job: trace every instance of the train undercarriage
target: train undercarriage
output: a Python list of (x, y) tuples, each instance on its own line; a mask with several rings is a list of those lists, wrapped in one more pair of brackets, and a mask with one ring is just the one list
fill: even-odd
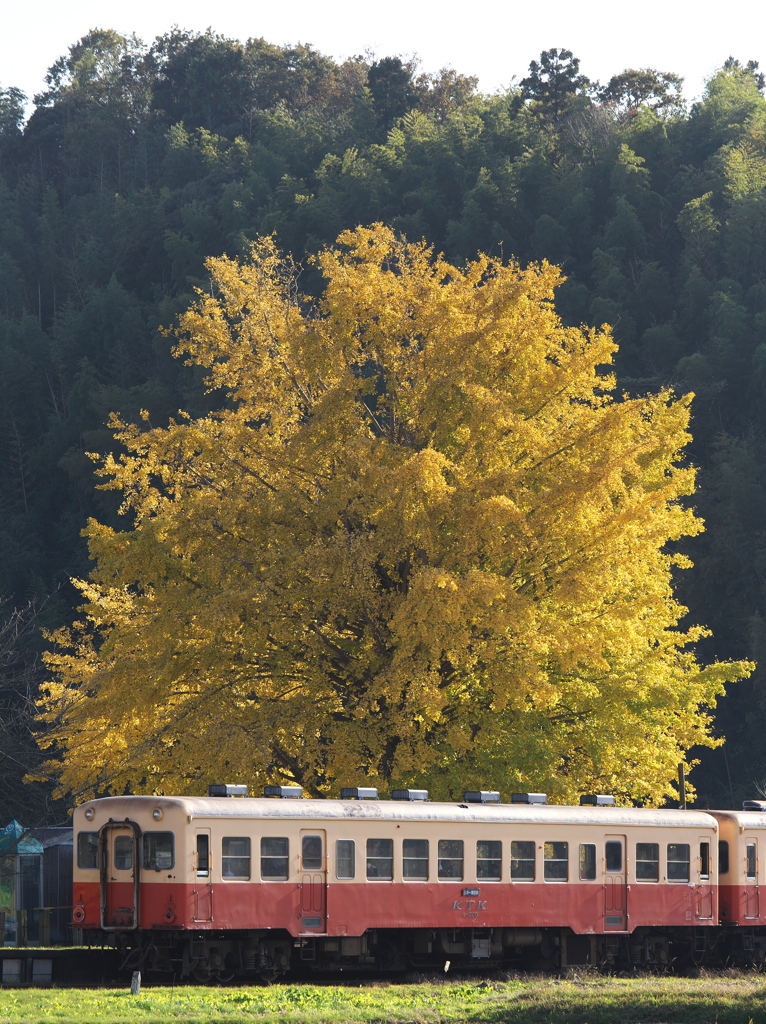
[(317, 936), (294, 938), (284, 931), (147, 932), (121, 937), (124, 970), (141, 970), (156, 980), (204, 983), (242, 981), (268, 983), (284, 978), (304, 978), (319, 975), (380, 974), (502, 970), (559, 972), (582, 967), (613, 970), (683, 971), (697, 967), (762, 967), (766, 962), (766, 930), (742, 928), (638, 929), (630, 934), (577, 935), (569, 929), (499, 928), (425, 929), (371, 930), (360, 936)]

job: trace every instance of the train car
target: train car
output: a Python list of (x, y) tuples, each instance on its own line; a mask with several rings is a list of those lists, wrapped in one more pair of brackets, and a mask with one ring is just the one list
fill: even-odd
[(763, 963), (766, 959), (766, 866), (766, 802), (751, 800), (744, 802), (742, 811), (716, 810), (708, 812), (717, 820), (719, 828), (719, 895), (720, 919), (730, 959), (739, 963)]
[(278, 798), (223, 795), (241, 792), (242, 787), (212, 787), (209, 797), (108, 797), (86, 803), (75, 811), (74, 923), (87, 936), (99, 931), (127, 950), (126, 964), (198, 979), (245, 977), (273, 978), (291, 970), (418, 969), (436, 966), (599, 963), (662, 963), (713, 944), (705, 934), (718, 926), (717, 820), (705, 812), (616, 808), (600, 797), (581, 807), (548, 805), (539, 794), (521, 794), (513, 804), (500, 804), (498, 794), (470, 793), (459, 803), (429, 802), (423, 791), (398, 791), (391, 800), (368, 799), (375, 791), (347, 790), (348, 800), (289, 799), (299, 790), (267, 786)]

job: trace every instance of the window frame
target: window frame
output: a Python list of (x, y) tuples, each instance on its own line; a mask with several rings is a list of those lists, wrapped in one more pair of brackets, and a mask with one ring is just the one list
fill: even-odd
[[(502, 840), (476, 840), (476, 877), (477, 881), (496, 882), (502, 880), (502, 871), (503, 847)], [(488, 855), (480, 856), (480, 849), (482, 845), (493, 848), (497, 854), (493, 856)], [(489, 875), (484, 873), (479, 865), (497, 865), (495, 873)]]
[[(652, 883), (660, 881), (660, 844), (651, 842), (636, 842), (635, 847), (635, 865), (636, 881)], [(651, 875), (639, 872), (646, 872), (647, 868), (639, 868), (639, 865), (654, 865), (654, 873)], [(639, 850), (642, 848), (651, 848), (651, 850), (644, 849), (644, 853), (654, 852), (657, 856), (639, 856)]]
[(597, 845), (594, 843), (580, 843), (579, 847), (578, 868), (579, 880), (584, 881), (595, 881), (597, 877)]
[(712, 873), (711, 844), (709, 840), (701, 840), (699, 846), (700, 868), (699, 875), (701, 880), (705, 881), (709, 881)]
[[(562, 840), (546, 840), (543, 844), (543, 877), (545, 882), (564, 883), (569, 882), (569, 842)], [(563, 864), (563, 874), (560, 873), (562, 869)], [(560, 854), (554, 857), (556, 853)]]
[(196, 877), (209, 878), (210, 874), (210, 835), (206, 832), (197, 832), (196, 837), (195, 851), (196, 855)]
[[(532, 840), (512, 840), (510, 850), (511, 882), (534, 882), (536, 879), (536, 842)], [(531, 848), (531, 856), (514, 856), (514, 847), (517, 847), (516, 852), (519, 852), (518, 848), (523, 846), (528, 855)], [(531, 875), (519, 873), (521, 864), (527, 865), (531, 865)]]
[[(428, 881), (429, 877), (429, 863), (430, 845), (428, 839), (403, 838), (402, 843), (402, 877), (404, 881)], [(411, 853), (408, 855), (407, 848), (408, 844), (422, 844), (420, 847), (421, 853), (417, 857)], [(425, 871), (425, 873), (415, 874), (409, 874), (407, 869), (421, 864), (420, 871)], [(422, 853), (423, 844), (426, 852)]]
[[(336, 839), (335, 848), (335, 878), (346, 880), (355, 879), (356, 869), (356, 853), (355, 849), (356, 843), (354, 839)], [(340, 874), (340, 865), (345, 862), (350, 864), (350, 874)], [(350, 849), (350, 858), (345, 854), (341, 854), (341, 844), (346, 844)]]
[[(227, 882), (250, 881), (252, 874), (252, 845), (250, 836), (223, 836), (221, 842), (221, 879)], [(232, 861), (247, 862), (247, 874), (232, 871), (227, 874), (227, 868), (231, 868)], [(242, 843), (246, 853), (233, 853), (227, 851), (226, 843)]]
[[(290, 875), (289, 846), (289, 838), (285, 836), (261, 836), (259, 843), (259, 864), (260, 880), (270, 882), (287, 881)], [(285, 845), (277, 852), (265, 852), (266, 843), (280, 843)], [(281, 867), (280, 872), (267, 873), (263, 870), (266, 865), (276, 867), (278, 863)]]
[[(77, 841), (76, 858), (77, 868), (81, 870), (98, 870), (100, 866), (99, 835), (97, 831), (87, 831), (83, 830), (77, 832)], [(90, 863), (82, 863), (85, 859)], [(81, 841), (85, 838), (85, 842)], [(87, 851), (88, 856), (85, 855)]]
[(121, 834), (114, 837), (112, 850), (113, 866), (114, 870), (123, 871), (129, 871), (133, 869), (133, 859), (134, 835), (127, 835)]
[[(691, 879), (691, 872), (690, 843), (668, 843), (666, 851), (667, 858), (666, 865), (666, 873), (667, 881), (673, 883), (688, 883)], [(671, 856), (671, 850), (681, 851), (686, 850), (686, 858)], [(686, 865), (686, 872), (683, 877), (677, 873), (676, 866)]]
[[(301, 869), (304, 871), (321, 871), (324, 867), (324, 848), (323, 837), (317, 833), (301, 835)], [(307, 846), (316, 848), (318, 844), (319, 856), (316, 855), (316, 849), (310, 850), (308, 858), (306, 855)]]
[[(438, 879), (442, 881), (463, 881), (465, 874), (465, 843), (463, 839), (439, 839), (437, 848), (438, 862)], [(453, 873), (452, 868), (448, 869), (446, 865), (459, 865), (459, 874)], [(455, 855), (459, 848), (459, 856)], [(455, 847), (453, 852), (449, 847)]]
[[(613, 874), (622, 873), (623, 869), (624, 853), (622, 840), (606, 840), (604, 846), (604, 871)], [(618, 858), (614, 858), (615, 848), (619, 854)]]
[[(175, 863), (175, 836), (173, 831), (163, 830), (145, 831), (142, 835), (142, 847), (141, 862), (143, 870), (152, 870), (157, 872), (173, 870)], [(153, 837), (170, 836), (170, 863), (159, 866), (156, 863), (157, 854), (164, 852), (156, 848), (152, 851), (150, 847), (159, 840)], [(154, 859), (154, 863), (149, 862)]]
[(748, 881), (753, 880), (757, 880), (757, 845), (755, 841), (746, 843), (745, 856), (745, 876)]
[[(394, 856), (393, 839), (386, 837), (371, 837), (366, 840), (365, 850), (366, 856), (366, 877), (368, 881), (393, 881), (393, 862)], [(371, 873), (371, 868), (381, 869), (389, 873)], [(380, 850), (388, 850), (390, 853), (381, 853)]]

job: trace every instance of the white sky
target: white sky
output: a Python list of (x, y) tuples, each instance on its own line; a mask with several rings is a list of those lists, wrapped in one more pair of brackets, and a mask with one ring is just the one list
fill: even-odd
[(263, 37), (275, 44), (309, 43), (322, 52), (337, 59), (372, 49), (379, 56), (417, 54), (426, 72), (450, 65), (463, 74), (478, 74), (482, 91), (493, 92), (526, 75), (528, 65), (542, 50), (557, 47), (569, 48), (581, 61), (581, 73), (601, 82), (629, 67), (651, 67), (684, 75), (686, 98), (691, 100), (700, 95), (706, 78), (731, 54), (743, 62), (755, 58), (766, 71), (766, 4), (761, 0), (740, 0), (731, 7), (697, 0), (646, 0), (638, 5), (600, 0), (485, 0), (481, 3), (420, 0), (274, 0), (236, 4), (228, 0), (213, 4), (199, 0), (134, 0), (131, 4), (106, 0), (8, 0), (4, 5), (0, 43), (0, 87), (17, 86), (30, 96), (43, 89), (46, 69), (92, 27), (113, 28), (125, 34), (134, 32), (147, 43), (173, 26), (201, 31), (208, 27), (231, 38)]

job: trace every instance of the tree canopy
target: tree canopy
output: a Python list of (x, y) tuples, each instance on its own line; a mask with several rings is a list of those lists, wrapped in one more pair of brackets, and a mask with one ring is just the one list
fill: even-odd
[(676, 766), (693, 744), (712, 744), (707, 713), (726, 681), (749, 671), (746, 664), (697, 665), (691, 646), (703, 631), (677, 625), (685, 610), (673, 600), (671, 573), (689, 563), (668, 546), (702, 528), (683, 497), (692, 493), (695, 472), (683, 463), (690, 403), (667, 392), (631, 399), (618, 394), (608, 368), (616, 348), (608, 330), (566, 328), (552, 306), (560, 272), (545, 262), (527, 269), (482, 255), (459, 269), (421, 243), (408, 243), (380, 224), (344, 233), (314, 260), (326, 284), (315, 305), (298, 295), (296, 270), (268, 238), (257, 241), (249, 259), (210, 259), (211, 285), (179, 319), (177, 354), (204, 370), (218, 410), (204, 416), (181, 415), (166, 427), (112, 420), (124, 453), (101, 460), (102, 487), (119, 491), (132, 524), (121, 530), (91, 520), (87, 530), (94, 570), (79, 586), (87, 601), (73, 627), (56, 632), (43, 713), (63, 792), (197, 790), (204, 781), (292, 780), (318, 796), (356, 782), (427, 785), (435, 796), (456, 796), (464, 788), (541, 789), (562, 800), (593, 788), (657, 803), (670, 793)]

